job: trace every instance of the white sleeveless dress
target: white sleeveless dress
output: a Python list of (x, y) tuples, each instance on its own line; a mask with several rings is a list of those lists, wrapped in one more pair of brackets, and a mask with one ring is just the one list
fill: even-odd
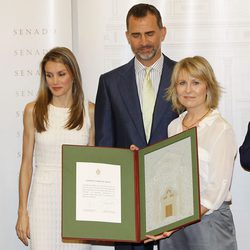
[(73, 250), (82, 249), (87, 250), (91, 249), (91, 245), (82, 243), (62, 242), (61, 233), (61, 150), (61, 144), (75, 144), (84, 145), (88, 144), (89, 138), (89, 134), (90, 122), (87, 103), (85, 103), (85, 110), (84, 125), (81, 130), (70, 130), (63, 128), (68, 118), (69, 110), (68, 108), (59, 108), (49, 104), (48, 113), (49, 126), (46, 132), (39, 133), (35, 133), (35, 164), (30, 196), (29, 205), (30, 232), (31, 234), (30, 246), (32, 250)]

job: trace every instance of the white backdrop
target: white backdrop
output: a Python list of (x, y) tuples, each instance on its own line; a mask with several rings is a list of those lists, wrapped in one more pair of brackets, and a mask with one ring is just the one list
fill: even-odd
[[(18, 242), (14, 229), (17, 213), (17, 189), (19, 165), (21, 157), (22, 112), (25, 104), (35, 98), (39, 80), (38, 65), (44, 54), (50, 48), (59, 45), (72, 47), (78, 58), (82, 71), (85, 91), (90, 100), (94, 101), (98, 82), (99, 75), (128, 61), (132, 55), (125, 37), (125, 19), (128, 9), (134, 4), (141, 1), (107, 0), (103, 1), (95, 0), (88, 1), (74, 0), (31, 0), (21, 1), (17, 0), (5, 1), (1, 0), (0, 19), (0, 24), (2, 36), (0, 41), (2, 88), (0, 102), (1, 106), (0, 155), (1, 162), (0, 173), (1, 178), (0, 187), (1, 204), (0, 209), (0, 249), (11, 250), (27, 249)], [(204, 1), (196, 0), (151, 0), (146, 2), (156, 5), (162, 13), (164, 23), (167, 27), (168, 33), (163, 48), (163, 52), (173, 59), (178, 60), (186, 56), (200, 55), (204, 56), (211, 62), (218, 78), (225, 90), (220, 105), (220, 110), (225, 117), (234, 127), (239, 145), (243, 140), (250, 117), (250, 87), (248, 83), (250, 76), (250, 0), (208, 0)], [(250, 188), (250, 174), (241, 169), (237, 156), (232, 187), (233, 197), (233, 204), (232, 208), (236, 226), (239, 250), (248, 250), (250, 243), (248, 224), (250, 224), (250, 203), (248, 192)]]

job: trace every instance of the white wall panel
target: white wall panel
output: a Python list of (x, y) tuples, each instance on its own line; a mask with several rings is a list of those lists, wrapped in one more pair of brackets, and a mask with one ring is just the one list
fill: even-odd
[(24, 1), (14, 0), (1, 2), (0, 15), (0, 22), (1, 38), (0, 43), (1, 65), (0, 70), (1, 80), (0, 117), (1, 115), (0, 146), (0, 157), (1, 161), (0, 174), (1, 179), (0, 184), (0, 195), (1, 199), (0, 214), (0, 249), (9, 250), (27, 249), (17, 238), (15, 230), (15, 225), (17, 217), (18, 197), (18, 176), (21, 158), (22, 128), (22, 117), (24, 105), (35, 98), (39, 84), (39, 64), (43, 56), (50, 48), (60, 45), (72, 47), (71, 1), (67, 0), (28, 0)]

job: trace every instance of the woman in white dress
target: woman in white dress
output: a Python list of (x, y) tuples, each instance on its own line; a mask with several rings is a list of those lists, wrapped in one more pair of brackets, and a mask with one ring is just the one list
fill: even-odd
[[(40, 86), (36, 100), (26, 105), (24, 113), (23, 149), (19, 180), (19, 198), (18, 217), (16, 227), (16, 231), (19, 238), (25, 245), (30, 245), (30, 249), (35, 250), (43, 250), (90, 249), (90, 245), (79, 242), (66, 242), (62, 240), (61, 235), (61, 144), (68, 144), (94, 145), (94, 104), (85, 101), (82, 86), (81, 73), (75, 57), (69, 49), (62, 47), (58, 47), (49, 51), (44, 57), (41, 63), (41, 77)], [(35, 164), (33, 168), (33, 155)]]
[(201, 215), (201, 221), (172, 232), (166, 232), (161, 235), (155, 236), (149, 236), (149, 241), (167, 238), (160, 241), (159, 246), (161, 250), (219, 250), (236, 250), (237, 247), (234, 222), (230, 208), (231, 200), (231, 194), (230, 190), (234, 164), (237, 148), (234, 132), (230, 124), (222, 117), (217, 109), (220, 93), (220, 87), (217, 81), (213, 70), (211, 66), (205, 58), (198, 56), (185, 58), (176, 64), (172, 74), (171, 84), (167, 92), (167, 99), (172, 101), (173, 109), (179, 112), (180, 116), (171, 122), (168, 127), (168, 135), (171, 136), (196, 126), (197, 128), (199, 164)]

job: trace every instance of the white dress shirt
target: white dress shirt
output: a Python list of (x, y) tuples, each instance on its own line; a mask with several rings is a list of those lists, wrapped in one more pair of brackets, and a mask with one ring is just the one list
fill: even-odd
[[(237, 151), (237, 147), (233, 130), (229, 123), (223, 119), (219, 112), (215, 109), (206, 117), (200, 122), (197, 128), (198, 146), (199, 166), (200, 188), (201, 205), (202, 205), (210, 210), (206, 214), (212, 213), (212, 212), (220, 207), (224, 201), (231, 201), (231, 196), (230, 189), (233, 171), (234, 161)], [(172, 136), (183, 131), (182, 122), (187, 112), (185, 111), (177, 118), (170, 123), (168, 127), (168, 135)]]
[[(155, 92), (155, 96), (157, 96), (157, 94), (159, 87), (163, 67), (164, 59), (163, 55), (161, 53), (161, 56), (154, 64), (149, 67), (151, 68), (150, 75), (150, 79), (151, 77), (153, 87)], [(143, 82), (145, 78), (146, 68), (146, 67), (139, 62), (137, 58), (135, 58), (135, 68), (136, 80), (139, 98), (142, 106), (142, 94)]]

